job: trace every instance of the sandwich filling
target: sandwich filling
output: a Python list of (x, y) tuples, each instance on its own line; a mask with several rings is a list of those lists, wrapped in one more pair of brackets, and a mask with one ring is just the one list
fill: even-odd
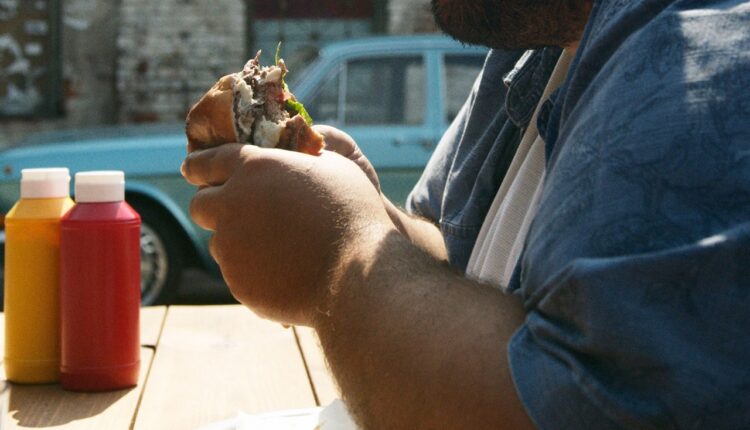
[(263, 147), (277, 147), (282, 131), (291, 117), (286, 108), (286, 100), (292, 96), (285, 89), (283, 79), (287, 71), (284, 61), (279, 59), (276, 65), (261, 67), (259, 62), (260, 50), (255, 57), (247, 62), (242, 71), (236, 74), (233, 86), (233, 111), (235, 130), (240, 143), (251, 143)]

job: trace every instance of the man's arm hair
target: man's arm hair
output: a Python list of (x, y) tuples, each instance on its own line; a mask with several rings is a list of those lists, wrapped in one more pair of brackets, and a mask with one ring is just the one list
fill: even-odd
[(381, 195), (387, 212), (391, 220), (401, 233), (415, 245), (424, 251), (438, 261), (448, 261), (447, 252), (442, 234), (438, 226), (429, 220), (408, 214), (393, 204), (385, 195)]
[(510, 374), (507, 353), (508, 340), (524, 320), (524, 310), (517, 299), (488, 286), (469, 281), (442, 263), (427, 255), (394, 230), (385, 235), (380, 232), (362, 235), (373, 240), (362, 240), (344, 250), (344, 262), (333, 278), (338, 291), (331, 296), (327, 312), (319, 314), (315, 325), (330, 366), (342, 390), (343, 396), (360, 426), (366, 429), (419, 429), (423, 428), (522, 429), (533, 427), (516, 393)]

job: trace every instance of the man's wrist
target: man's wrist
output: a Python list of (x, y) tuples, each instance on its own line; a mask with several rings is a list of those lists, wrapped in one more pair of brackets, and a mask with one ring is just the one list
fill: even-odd
[(392, 203), (384, 196), (382, 196), (385, 208), (388, 215), (395, 226), (403, 235), (407, 239), (434, 259), (445, 262), (448, 261), (447, 250), (445, 247), (445, 241), (439, 228), (433, 221), (426, 219), (410, 215)]
[(346, 240), (342, 240), (342, 246), (338, 249), (336, 258), (328, 277), (328, 283), (321, 289), (323, 290), (312, 320), (312, 327), (317, 328), (330, 325), (336, 307), (343, 293), (354, 284), (359, 284), (366, 278), (382, 252), (388, 241), (397, 240), (405, 240), (399, 232), (393, 225), (384, 223), (371, 223), (352, 228)]
[(388, 215), (391, 219), (394, 225), (398, 226), (401, 222), (400, 216), (404, 213), (386, 197), (381, 190), (381, 198), (383, 202), (386, 211)]

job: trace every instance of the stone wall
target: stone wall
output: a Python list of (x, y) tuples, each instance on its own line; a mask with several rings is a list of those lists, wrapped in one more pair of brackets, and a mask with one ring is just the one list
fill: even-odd
[(116, 120), (115, 67), (118, 12), (119, 7), (117, 2), (105, 2), (94, 0), (63, 0), (62, 5), (62, 74), (63, 84), (61, 90), (63, 116), (57, 118), (5, 119), (0, 121), (0, 147), (15, 144), (30, 132), (112, 123)]
[(242, 67), (247, 57), (245, 37), (245, 2), (238, 0), (121, 0), (119, 34), (117, 38), (118, 56), (117, 67), (118, 121), (126, 122), (183, 121), (188, 109), (220, 76), (237, 71)]
[(31, 132), (136, 122), (167, 122), (182, 121), (191, 104), (222, 75), (237, 71), (247, 58), (245, 36), (245, 2), (240, 0), (122, 0), (105, 2), (94, 0), (62, 0), (62, 41), (63, 115), (57, 118), (0, 119), (0, 147), (16, 144)]
[(110, 123), (116, 119), (116, 97), (114, 83), (115, 74), (114, 67), (116, 60), (115, 42), (118, 18), (116, 2), (104, 2), (96, 0), (68, 0), (64, 6), (63, 49), (63, 72), (64, 92), (66, 103), (66, 118), (70, 125), (75, 126)]

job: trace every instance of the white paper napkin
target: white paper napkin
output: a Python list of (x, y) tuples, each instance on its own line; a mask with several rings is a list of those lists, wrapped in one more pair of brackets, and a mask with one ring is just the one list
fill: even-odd
[(197, 430), (311, 430), (315, 429), (326, 430), (358, 430), (345, 405), (341, 400), (337, 399), (327, 406), (315, 408), (279, 411), (271, 413), (252, 415), (241, 412), (234, 418), (201, 427)]

